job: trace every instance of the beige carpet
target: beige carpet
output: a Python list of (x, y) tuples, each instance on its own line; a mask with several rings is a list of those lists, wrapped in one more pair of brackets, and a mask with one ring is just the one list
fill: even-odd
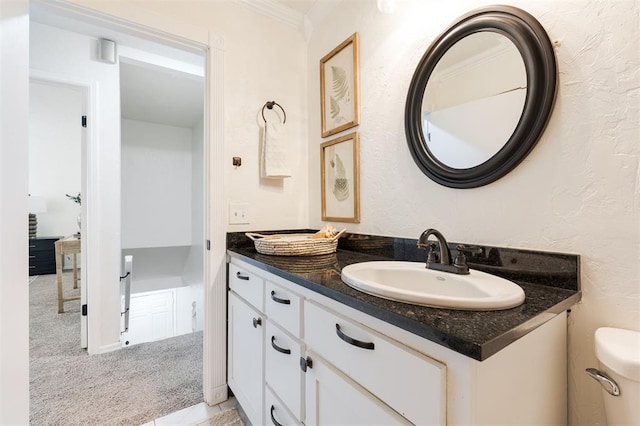
[[(160, 341), (137, 345), (109, 353), (90, 356), (80, 346), (79, 333), (80, 312), (79, 301), (65, 303), (65, 314), (57, 314), (57, 304), (55, 292), (55, 275), (44, 275), (30, 282), (30, 421), (32, 425), (138, 425), (202, 402), (202, 332), (189, 334)], [(67, 294), (72, 295), (70, 276), (65, 276)]]

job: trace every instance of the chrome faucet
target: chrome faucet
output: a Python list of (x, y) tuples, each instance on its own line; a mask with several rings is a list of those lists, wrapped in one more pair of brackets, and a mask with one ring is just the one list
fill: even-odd
[[(418, 240), (417, 244), (418, 248), (429, 249), (426, 264), (426, 268), (441, 271), (465, 275), (469, 273), (469, 269), (466, 263), (466, 258), (463, 252), (465, 248), (462, 244), (457, 246), (457, 255), (453, 261), (450, 249), (445, 238), (440, 232), (431, 228), (424, 231)], [(439, 256), (436, 250), (436, 242), (428, 240), (432, 235), (436, 238), (439, 246)]]

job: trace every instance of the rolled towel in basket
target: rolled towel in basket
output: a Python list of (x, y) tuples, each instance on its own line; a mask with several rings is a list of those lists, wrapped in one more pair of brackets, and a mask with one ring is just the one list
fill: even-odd
[(286, 128), (280, 122), (266, 122), (264, 132), (264, 138), (261, 156), (261, 177), (266, 178), (282, 178), (291, 176), (288, 161), (288, 151), (289, 147)]

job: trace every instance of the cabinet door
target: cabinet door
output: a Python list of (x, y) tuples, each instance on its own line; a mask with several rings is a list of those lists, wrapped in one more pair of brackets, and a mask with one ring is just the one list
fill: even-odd
[(264, 342), (264, 332), (263, 328), (264, 320), (261, 314), (239, 298), (235, 293), (229, 291), (228, 330), (228, 383), (252, 424), (257, 425), (263, 424), (264, 384), (264, 360), (263, 356)]
[(305, 380), (306, 426), (319, 425), (365, 425), (369, 426), (378, 425), (409, 425), (410, 423), (368, 392), (314, 353), (310, 351), (307, 358), (308, 364)]

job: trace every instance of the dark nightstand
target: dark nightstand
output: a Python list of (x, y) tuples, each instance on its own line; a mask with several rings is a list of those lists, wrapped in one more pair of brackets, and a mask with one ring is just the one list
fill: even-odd
[(62, 237), (37, 237), (29, 239), (29, 275), (56, 274), (55, 249), (54, 242)]

